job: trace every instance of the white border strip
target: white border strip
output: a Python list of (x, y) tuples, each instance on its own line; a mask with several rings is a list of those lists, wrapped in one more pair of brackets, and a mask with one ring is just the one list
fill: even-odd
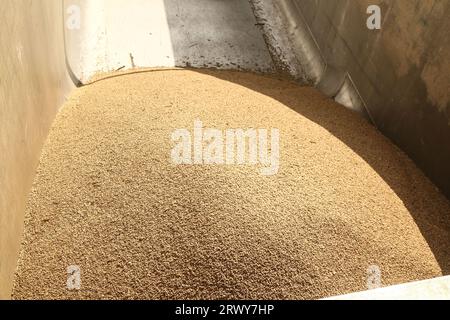
[(326, 300), (450, 300), (450, 276), (442, 277), (429, 280), (420, 281), (387, 287), (344, 295), (323, 299)]

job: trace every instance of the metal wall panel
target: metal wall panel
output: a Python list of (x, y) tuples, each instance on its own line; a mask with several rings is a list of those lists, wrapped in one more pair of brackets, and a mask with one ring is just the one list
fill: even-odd
[[(362, 101), (361, 106), (377, 127), (391, 139), (415, 161), (446, 195), (450, 197), (450, 22), (450, 0), (279, 0), (278, 5), (286, 18), (299, 20), (288, 24), (297, 26), (305, 24), (320, 52), (320, 58), (326, 66), (318, 78), (312, 79), (329, 94), (333, 96), (340, 95), (339, 90), (346, 87), (345, 83), (354, 83), (355, 91)], [(382, 16), (382, 30), (369, 30), (366, 25), (368, 6), (373, 4), (380, 5)], [(298, 36), (297, 42), (309, 41)], [(308, 52), (299, 52), (300, 56), (308, 55)]]

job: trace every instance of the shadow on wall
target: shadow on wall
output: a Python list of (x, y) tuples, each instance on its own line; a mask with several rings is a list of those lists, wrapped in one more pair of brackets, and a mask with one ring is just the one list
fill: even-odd
[(222, 69), (240, 69), (264, 72), (272, 71), (272, 62), (260, 29), (257, 25), (249, 1), (235, 0), (164, 0), (166, 14), (172, 45), (175, 66), (200, 67), (212, 67)]
[(65, 15), (67, 20), (79, 17), (80, 23), (76, 28), (65, 28), (68, 60), (77, 77), (84, 83), (97, 73), (131, 69), (138, 67), (211, 67), (223, 69), (246, 70), (265, 72), (273, 72), (273, 62), (253, 13), (252, 9), (248, 1), (236, 0), (130, 0), (126, 2), (119, 0), (65, 0)]
[[(303, 16), (328, 66), (348, 72), (368, 108), (372, 119), (380, 131), (390, 138), (416, 162), (450, 199), (450, 38), (447, 33), (450, 28), (450, 2), (437, 0), (422, 1), (400, 0), (395, 1), (381, 0), (363, 0), (359, 1), (347, 0), (334, 1), (324, 0), (284, 0), (279, 2), (292, 3), (298, 12), (293, 16)], [(366, 29), (367, 9), (369, 5), (379, 5), (381, 9), (382, 26), (380, 30), (370, 30)]]
[[(238, 84), (277, 100), (301, 115), (316, 123), (327, 130), (365, 160), (390, 187), (402, 201), (417, 224), (441, 268), (444, 275), (450, 275), (450, 225), (449, 212), (443, 211), (450, 206), (446, 197), (437, 191), (435, 186), (428, 179), (424, 177), (421, 171), (417, 170), (416, 165), (399, 150), (395, 153), (383, 153), (385, 145), (372, 140), (367, 134), (367, 126), (356, 127), (344, 125), (348, 123), (356, 123), (348, 118), (358, 115), (349, 112), (344, 108), (337, 108), (332, 112), (322, 106), (311, 106), (298, 103), (295, 97), (287, 96), (276, 88), (265, 87), (245, 80), (241, 77), (234, 77), (228, 73), (212, 73), (207, 70), (194, 70), (197, 72), (205, 74)], [(399, 162), (403, 165), (404, 171), (398, 172)], [(398, 165), (390, 165), (394, 163)]]

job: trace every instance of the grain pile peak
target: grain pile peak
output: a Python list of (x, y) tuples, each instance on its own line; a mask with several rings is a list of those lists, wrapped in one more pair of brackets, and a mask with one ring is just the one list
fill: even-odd
[[(23, 245), (15, 281), (14, 298), (58, 298), (241, 299), (289, 299), (318, 298), (367, 289), (376, 275), (376, 284), (383, 286), (450, 274), (450, 204), (407, 157), (366, 121), (310, 88), (277, 78), (240, 72), (200, 70), (148, 70), (140, 72), (111, 75), (76, 90), (57, 116), (45, 145), (28, 205)], [(227, 130), (256, 131), (255, 143), (238, 144), (236, 134), (231, 144), (227, 142)], [(277, 172), (269, 175), (260, 174), (261, 164), (277, 153)], [(195, 139), (195, 121), (202, 121), (202, 139)]]

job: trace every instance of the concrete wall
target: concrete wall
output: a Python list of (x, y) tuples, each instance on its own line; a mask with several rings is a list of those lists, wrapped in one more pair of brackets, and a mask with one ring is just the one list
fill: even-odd
[(0, 192), (0, 299), (9, 298), (21, 240), (25, 207), (28, 194), (33, 180), (41, 149), (55, 114), (63, 102), (65, 97), (73, 87), (71, 80), (66, 72), (63, 36), (62, 0), (10, 0), (0, 2), (0, 20), (2, 24), (0, 35)]
[[(450, 1), (444, 0), (277, 0), (276, 2), (285, 20), (289, 35), (300, 60), (310, 64), (303, 68), (309, 73), (310, 80), (326, 93), (343, 103), (359, 111), (372, 120), (379, 129), (405, 151), (426, 173), (445, 194), (450, 197), (450, 38), (448, 34), (450, 27)], [(366, 25), (368, 6), (375, 4), (381, 6), (382, 24), (381, 30), (369, 30)]]
[(135, 67), (210, 67), (226, 69), (251, 70), (266, 72), (273, 71), (273, 63), (264, 41), (262, 33), (258, 27), (249, 2), (242, 0), (82, 0), (64, 0), (67, 9), (74, 5), (79, 8), (80, 24), (78, 29), (70, 30), (66, 29), (67, 49), (69, 64), (78, 78), (84, 83), (97, 73), (110, 71), (131, 69)]

